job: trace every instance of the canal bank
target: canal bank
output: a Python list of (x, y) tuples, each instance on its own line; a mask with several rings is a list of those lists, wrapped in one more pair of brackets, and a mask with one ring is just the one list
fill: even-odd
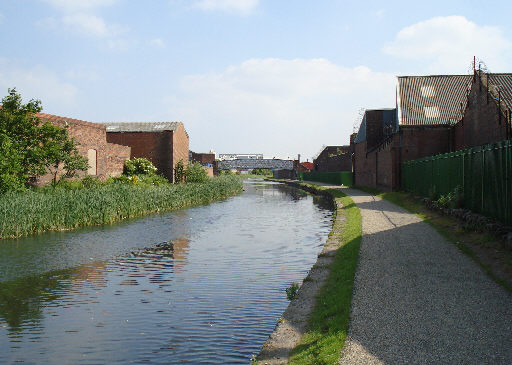
[(107, 363), (112, 364), (141, 363), (248, 363), (251, 355), (257, 353), (289, 303), (284, 292), (291, 282), (300, 282), (308, 273), (332, 228), (333, 205), (327, 200), (286, 185), (255, 180), (244, 181), (244, 190), (241, 194), (210, 204), (127, 220), (113, 225), (96, 226), (69, 231), (44, 233), (39, 235), (3, 241), (0, 247), (0, 327), (0, 363), (24, 362), (29, 363), (74, 364)]
[(162, 213), (188, 207), (207, 204), (238, 194), (242, 191), (242, 182), (240, 178), (233, 176), (222, 176), (210, 179), (203, 183), (170, 184), (160, 185), (143, 185), (120, 183), (112, 183), (78, 189), (48, 189), (30, 190), (22, 192), (11, 192), (0, 194), (0, 240), (31, 235), (49, 231), (57, 231), (70, 230), (82, 227), (102, 225), (107, 225), (129, 219), (156, 213)]
[(296, 297), (292, 300), (286, 310), (278, 321), (273, 332), (263, 346), (261, 351), (255, 359), (259, 364), (308, 364), (316, 361), (320, 363), (335, 363), (339, 358), (347, 334), (354, 279), (361, 239), (361, 217), (358, 209), (350, 198), (338, 190), (292, 181), (285, 181), (287, 184), (309, 192), (327, 197), (333, 201), (336, 209), (331, 232), (315, 262), (304, 279)]

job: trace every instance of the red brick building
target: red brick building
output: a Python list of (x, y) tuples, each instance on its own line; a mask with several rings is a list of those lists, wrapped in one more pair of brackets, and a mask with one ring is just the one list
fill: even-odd
[(189, 153), (189, 160), (193, 162), (197, 162), (201, 164), (205, 169), (207, 172), (208, 176), (213, 177), (214, 173), (215, 153), (198, 153), (191, 151)]
[[(47, 121), (59, 127), (68, 127), (68, 135), (73, 138), (79, 143), (78, 148), (78, 153), (88, 159), (89, 169), (85, 172), (79, 172), (78, 176), (81, 177), (88, 175), (98, 177), (104, 179), (110, 176), (118, 176), (122, 174), (124, 161), (130, 157), (130, 147), (107, 142), (106, 129), (105, 125), (101, 124), (88, 122), (71, 118), (42, 113), (36, 114), (43, 122)], [(50, 175), (45, 175), (37, 180), (41, 183), (46, 183), (52, 180)]]
[(320, 153), (313, 161), (313, 172), (327, 172), (348, 171), (352, 171), (352, 159), (353, 147), (350, 145), (346, 146), (326, 146)]
[(473, 75), (418, 76), (398, 78), (396, 121), (393, 129), (385, 114), (388, 109), (366, 111), (355, 141), (355, 166), (354, 177), (356, 185), (378, 188), (384, 190), (395, 190), (400, 188), (400, 167), (403, 162), (429, 156), (478, 146), (511, 138), (512, 74), (491, 74), (475, 71)]
[(151, 161), (158, 169), (158, 173), (164, 176), (170, 181), (174, 181), (174, 167), (178, 161), (182, 160), (186, 166), (189, 159), (189, 137), (182, 123), (180, 122), (161, 122), (153, 123), (143, 122), (141, 123), (107, 123), (107, 141), (113, 143), (131, 147), (131, 154), (130, 158), (135, 158), (144, 157)]
[(410, 76), (398, 77), (397, 100), (397, 109), (369, 110), (365, 112), (358, 134), (355, 140), (355, 158), (354, 179), (356, 185), (378, 188), (386, 191), (399, 189), (401, 180), (400, 167), (403, 162), (450, 151), (452, 138), (452, 128), (463, 116), (472, 79), (472, 75), (440, 75), (436, 76)]
[(463, 118), (454, 126), (452, 136), (452, 150), (459, 150), (500, 141), (511, 138), (510, 126), (512, 105), (512, 74), (498, 74), (486, 73), (479, 71), (475, 71), (473, 77), (470, 91), (468, 95), (466, 107)]

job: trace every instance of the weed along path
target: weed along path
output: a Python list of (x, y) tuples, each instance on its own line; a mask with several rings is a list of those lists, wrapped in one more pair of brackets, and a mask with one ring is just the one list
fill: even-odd
[(355, 278), (348, 337), (339, 364), (348, 364), (512, 364), (512, 295), (488, 276), (475, 262), (442, 237), (439, 233), (415, 215), (387, 201), (357, 190), (344, 188), (341, 190), (351, 197), (361, 211), (363, 235)]

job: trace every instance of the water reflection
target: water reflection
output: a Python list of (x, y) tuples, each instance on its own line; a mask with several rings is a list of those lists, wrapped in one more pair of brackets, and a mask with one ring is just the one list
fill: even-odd
[(124, 363), (131, 362), (174, 363), (178, 362), (247, 363), (251, 354), (257, 352), (287, 304), (284, 288), (294, 281), (299, 282), (305, 275), (325, 239), (330, 227), (331, 211), (323, 208), (326, 203), (300, 191), (278, 184), (246, 183), (244, 194), (218, 203), (124, 223), (120, 225), (47, 235), (16, 241), (3, 241), (0, 247), (0, 340), (0, 364), (19, 361), (46, 363)]
[(27, 325), (36, 326), (40, 323), (43, 317), (43, 313), (42, 308), (62, 298), (62, 293), (64, 293), (66, 284), (62, 281), (68, 279), (73, 273), (74, 269), (68, 269), (64, 270), (54, 271), (38, 275), (28, 276), (0, 283), (0, 324), (3, 320), (8, 326), (10, 332), (18, 332)]

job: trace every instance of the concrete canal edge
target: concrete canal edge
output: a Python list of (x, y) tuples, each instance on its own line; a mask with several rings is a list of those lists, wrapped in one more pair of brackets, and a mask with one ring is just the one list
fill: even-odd
[[(326, 349), (319, 349), (317, 343), (322, 342), (328, 342), (334, 345), (335, 353), (329, 356), (339, 357), (348, 329), (348, 324), (355, 271), (361, 238), (361, 223), (359, 211), (348, 196), (344, 204), (338, 196), (341, 192), (295, 181), (279, 181), (317, 195), (322, 195), (332, 200), (335, 206), (335, 212), (332, 229), (315, 263), (309, 271), (308, 275), (304, 278), (297, 295), (290, 303), (262, 348), (259, 354), (252, 360), (260, 364), (284, 364), (289, 362), (292, 352), (300, 358), (297, 363), (308, 363), (307, 359), (312, 353), (327, 352), (333, 352), (333, 347)], [(325, 336), (330, 338), (325, 341), (319, 341), (319, 331), (314, 329), (315, 335), (308, 341), (303, 341), (304, 335), (311, 337), (308, 332), (315, 325), (310, 321), (313, 311), (330, 311), (334, 310), (338, 313), (334, 316), (330, 315), (335, 321), (340, 322), (339, 327), (332, 331), (328, 328), (322, 332), (335, 332), (333, 341), (333, 333)], [(357, 212), (358, 222), (351, 222), (358, 225), (358, 238), (348, 237), (343, 234), (343, 229), (348, 223), (344, 205), (351, 205)], [(351, 245), (351, 257), (341, 259), (350, 261), (350, 267), (344, 277), (333, 278), (332, 271), (336, 259), (339, 265), (340, 257), (344, 255), (340, 248)], [(339, 307), (335, 309), (323, 299), (319, 300), (319, 293), (325, 294), (326, 290), (330, 292), (328, 280), (332, 286), (343, 286), (344, 299), (333, 298)], [(320, 326), (325, 327), (330, 318), (326, 318)], [(331, 295), (338, 296), (339, 292), (335, 294), (331, 291)], [(327, 314), (320, 312), (320, 317)], [(299, 344), (302, 350), (297, 351)], [(343, 283), (339, 284), (341, 278)]]

